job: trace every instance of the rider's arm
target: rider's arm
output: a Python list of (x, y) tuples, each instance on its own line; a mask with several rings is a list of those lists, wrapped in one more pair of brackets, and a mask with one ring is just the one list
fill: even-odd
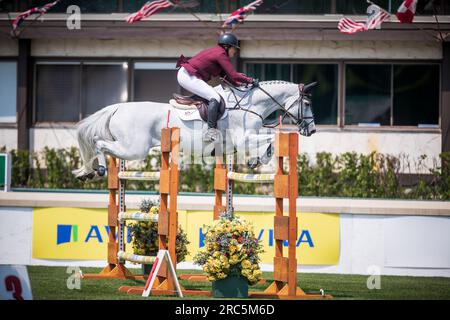
[(237, 84), (244, 83), (252, 83), (253, 79), (243, 74), (236, 72), (227, 55), (225, 54), (221, 54), (218, 58), (218, 62), (222, 68), (225, 73), (231, 81), (237, 83)]

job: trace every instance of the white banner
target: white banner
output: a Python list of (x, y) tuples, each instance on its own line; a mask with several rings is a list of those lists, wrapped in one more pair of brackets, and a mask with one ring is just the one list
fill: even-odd
[(32, 295), (31, 288), (26, 266), (12, 265), (0, 265), (0, 300), (32, 300)]

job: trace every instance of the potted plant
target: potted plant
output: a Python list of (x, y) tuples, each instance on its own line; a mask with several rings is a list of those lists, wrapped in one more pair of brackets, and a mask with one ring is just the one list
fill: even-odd
[(194, 257), (194, 262), (203, 267), (203, 271), (207, 273), (209, 280), (213, 282), (213, 289), (214, 297), (221, 298), (244, 298), (248, 297), (248, 286), (256, 284), (263, 276), (258, 264), (260, 260), (259, 254), (263, 252), (262, 247), (255, 236), (252, 225), (230, 213), (225, 213), (210, 226), (205, 226), (205, 248)]
[[(133, 254), (151, 256), (156, 256), (158, 249), (158, 222), (140, 221), (132, 224), (130, 228), (132, 239)], [(176, 238), (176, 252), (177, 262), (183, 261), (188, 253), (187, 246), (189, 244), (186, 233), (179, 227)], [(143, 199), (140, 204), (140, 208), (141, 212), (158, 214), (159, 210), (159, 202), (148, 199)], [(142, 270), (143, 274), (149, 274), (153, 265), (142, 264)]]

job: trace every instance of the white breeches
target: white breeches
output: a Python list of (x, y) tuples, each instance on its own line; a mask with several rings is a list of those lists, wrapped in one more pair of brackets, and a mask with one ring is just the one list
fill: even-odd
[(204, 81), (194, 76), (190, 75), (184, 67), (181, 67), (178, 72), (177, 77), (178, 82), (182, 87), (190, 92), (210, 101), (211, 99), (215, 99), (220, 102), (221, 99), (219, 94), (209, 85)]

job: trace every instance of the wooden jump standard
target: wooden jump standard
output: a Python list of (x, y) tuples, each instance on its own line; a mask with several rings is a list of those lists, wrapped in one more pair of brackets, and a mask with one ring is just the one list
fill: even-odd
[[(129, 261), (144, 264), (151, 264), (155, 262), (156, 256), (145, 256), (125, 253), (125, 220), (147, 221), (158, 222), (158, 231), (159, 249), (168, 250), (170, 257), (175, 269), (177, 264), (176, 255), (176, 239), (178, 223), (177, 202), (179, 183), (179, 172), (180, 132), (179, 128), (163, 128), (161, 132), (161, 167), (160, 172), (148, 172), (126, 171), (124, 160), (120, 160), (120, 168), (117, 167), (117, 160), (111, 156), (109, 161), (108, 174), (109, 201), (108, 212), (109, 237), (108, 250), (108, 264), (100, 274), (87, 274), (82, 277), (88, 279), (125, 279), (144, 280), (147, 275), (134, 275), (124, 265), (125, 261)], [(125, 199), (125, 180), (159, 181), (160, 195), (160, 207), (159, 214), (136, 212), (126, 212)], [(167, 265), (163, 264), (160, 269), (151, 291), (151, 295), (171, 295), (176, 294), (173, 281)], [(119, 291), (134, 294), (142, 294), (144, 287), (122, 286)], [(211, 291), (187, 290), (182, 288), (183, 295), (211, 295)], [(118, 241), (115, 235), (118, 228)]]
[[(277, 132), (275, 140), (275, 155), (277, 159), (276, 174), (246, 174), (233, 171), (233, 155), (227, 157), (227, 164), (225, 168), (221, 158), (216, 158), (216, 166), (214, 174), (215, 203), (214, 208), (214, 219), (218, 219), (221, 212), (225, 210), (233, 211), (233, 182), (254, 183), (274, 183), (275, 210), (274, 225), (275, 251), (274, 264), (274, 280), (264, 292), (250, 292), (248, 297), (255, 298), (304, 299), (332, 298), (328, 295), (307, 294), (297, 286), (297, 270), (296, 245), (298, 234), (298, 226), (296, 202), (298, 195), (298, 179), (297, 166), (298, 144), (298, 134), (294, 132), (288, 133)], [(207, 277), (203, 275), (182, 275), (181, 279), (193, 281), (207, 281)], [(283, 199), (288, 199), (289, 207), (289, 215), (283, 215)], [(285, 158), (289, 158), (289, 168), (286, 175), (283, 169), (283, 162)], [(283, 243), (286, 239), (288, 243), (288, 257), (283, 256)], [(226, 206), (223, 205), (222, 196), (226, 191), (227, 199)]]

